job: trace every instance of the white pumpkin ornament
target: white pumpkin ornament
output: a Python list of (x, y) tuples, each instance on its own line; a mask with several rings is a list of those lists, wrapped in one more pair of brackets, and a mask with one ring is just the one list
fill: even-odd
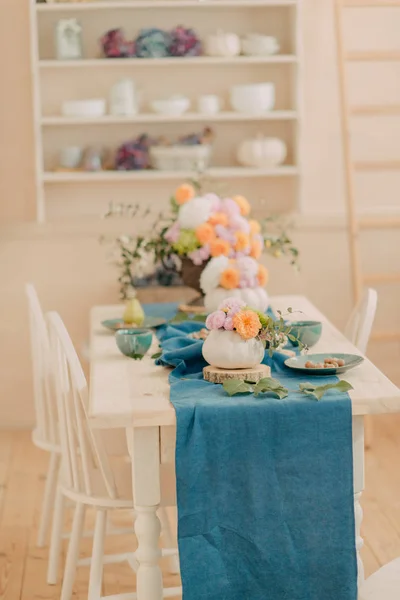
[(262, 342), (255, 338), (247, 340), (242, 339), (240, 335), (234, 331), (228, 331), (220, 329), (216, 329), (210, 331), (203, 345), (202, 351), (204, 359), (211, 365), (223, 369), (241, 369), (252, 368), (260, 364), (264, 357), (265, 350)]
[(204, 41), (204, 53), (209, 56), (217, 56), (228, 57), (240, 54), (241, 48), (241, 44), (239, 36), (234, 33), (225, 32), (219, 29), (215, 34), (211, 34), (206, 37)]
[(287, 148), (285, 143), (279, 138), (265, 137), (260, 135), (255, 138), (244, 140), (239, 146), (237, 150), (237, 159), (239, 163), (245, 166), (260, 168), (268, 168), (277, 166), (283, 163), (287, 155)]

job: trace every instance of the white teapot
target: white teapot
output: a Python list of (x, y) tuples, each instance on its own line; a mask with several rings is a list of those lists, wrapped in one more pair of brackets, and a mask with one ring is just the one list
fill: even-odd
[(277, 166), (283, 163), (287, 154), (287, 148), (285, 142), (278, 138), (266, 137), (259, 135), (257, 137), (244, 140), (239, 146), (237, 150), (237, 159), (239, 163), (245, 166), (261, 168), (268, 168)]
[(211, 34), (206, 37), (203, 45), (205, 54), (209, 56), (216, 56), (229, 57), (239, 55), (241, 48), (241, 44), (239, 36), (234, 33), (225, 32), (222, 30), (218, 30), (215, 34)]

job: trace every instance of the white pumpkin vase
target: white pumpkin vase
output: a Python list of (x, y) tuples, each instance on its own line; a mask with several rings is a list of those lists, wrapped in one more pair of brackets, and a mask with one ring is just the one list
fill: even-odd
[(239, 146), (237, 152), (237, 159), (240, 164), (250, 167), (263, 168), (268, 168), (275, 167), (283, 163), (287, 154), (286, 144), (278, 138), (265, 137), (260, 135), (255, 138), (244, 140)]
[(234, 297), (244, 301), (247, 306), (251, 306), (252, 308), (261, 312), (265, 312), (267, 310), (269, 303), (269, 298), (265, 289), (261, 287), (249, 288), (239, 288), (232, 290), (227, 290), (221, 287), (218, 287), (205, 294), (204, 301), (204, 305), (208, 313), (216, 311), (221, 303), (228, 298)]
[(234, 331), (230, 331), (219, 329), (217, 330), (211, 330), (203, 345), (202, 351), (204, 359), (212, 366), (223, 369), (246, 369), (255, 367), (261, 363), (264, 357), (265, 350), (262, 342), (255, 338), (247, 340), (242, 339), (240, 335)]

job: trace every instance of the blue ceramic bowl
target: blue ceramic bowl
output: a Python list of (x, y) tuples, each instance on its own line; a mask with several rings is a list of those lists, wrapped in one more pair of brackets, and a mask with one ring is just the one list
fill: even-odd
[(116, 343), (121, 353), (128, 357), (133, 358), (137, 357), (137, 355), (144, 355), (150, 348), (152, 341), (152, 333), (149, 329), (137, 328), (135, 329), (119, 329), (115, 334)]
[[(319, 340), (321, 336), (322, 330), (322, 323), (317, 321), (296, 321), (296, 322), (290, 322), (291, 328), (290, 334), (294, 336), (300, 340), (304, 344), (308, 347), (314, 346)], [(298, 346), (298, 342), (291, 342), (294, 346)]]

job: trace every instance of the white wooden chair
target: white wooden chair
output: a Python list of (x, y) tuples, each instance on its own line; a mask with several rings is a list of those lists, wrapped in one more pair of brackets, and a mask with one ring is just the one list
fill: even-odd
[(346, 337), (365, 355), (367, 348), (372, 329), (373, 324), (375, 317), (377, 305), (377, 291), (371, 288), (367, 288), (360, 302), (354, 308), (346, 325), (345, 332)]
[(61, 451), (58, 436), (58, 425), (56, 415), (57, 411), (54, 393), (54, 384), (52, 377), (49, 341), (46, 323), (35, 288), (32, 284), (26, 284), (26, 292), (28, 300), (31, 344), (31, 355), (33, 370), (33, 379), (36, 425), (32, 435), (33, 444), (43, 450), (49, 452), (50, 457), (43, 500), (37, 540), (37, 547), (45, 546), (54, 505), (55, 492), (57, 484)]
[[(351, 314), (345, 329), (345, 336), (359, 349), (362, 354), (366, 353), (376, 313), (378, 296), (376, 290), (371, 288), (367, 288), (364, 293), (360, 302), (356, 305)], [(364, 439), (365, 447), (368, 448), (371, 446), (373, 434), (372, 427), (372, 423), (369, 417), (364, 417)]]
[(367, 579), (360, 589), (358, 600), (399, 600), (400, 596), (400, 558), (397, 558), (381, 568)]
[[(137, 567), (137, 561), (133, 553), (104, 556), (104, 540), (106, 533), (106, 522), (108, 510), (133, 508), (131, 466), (126, 460), (120, 461), (117, 469), (112, 463), (104, 448), (101, 433), (91, 429), (87, 415), (88, 391), (86, 380), (78, 358), (68, 333), (59, 315), (53, 312), (47, 315), (49, 325), (51, 349), (54, 362), (56, 389), (62, 458), (61, 475), (57, 491), (52, 534), (49, 568), (49, 579), (56, 580), (61, 543), (65, 498), (75, 502), (75, 509), (62, 586), (61, 600), (70, 600), (78, 564), (90, 564), (90, 571), (88, 600), (101, 600), (101, 591), (103, 564), (115, 562), (127, 561), (135, 571)], [(88, 507), (96, 509), (96, 516), (92, 556), (90, 560), (79, 561), (79, 545), (82, 537), (85, 512)], [(162, 550), (162, 554), (168, 556), (177, 556), (176, 548)], [(137, 598), (135, 593), (111, 597), (115, 600), (120, 597), (126, 600)], [(166, 591), (169, 596), (173, 590), (180, 592), (178, 588)]]

